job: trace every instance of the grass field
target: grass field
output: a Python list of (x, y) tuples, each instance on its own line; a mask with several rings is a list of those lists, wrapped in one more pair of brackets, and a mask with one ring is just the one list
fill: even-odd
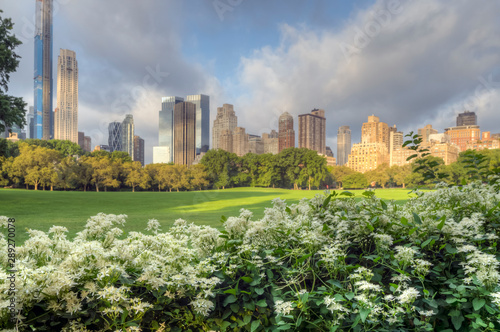
[[(233, 189), (189, 192), (98, 192), (30, 191), (18, 189), (0, 189), (0, 216), (14, 217), (16, 221), (16, 240), (18, 244), (22, 243), (27, 239), (26, 228), (36, 229), (46, 231), (53, 225), (60, 225), (68, 228), (70, 238), (83, 228), (88, 218), (101, 212), (109, 214), (125, 214), (129, 217), (123, 231), (143, 231), (149, 219), (156, 218), (161, 224), (163, 230), (167, 230), (177, 218), (181, 218), (193, 223), (221, 227), (220, 221), (221, 215), (230, 216), (238, 216), (240, 208), (246, 208), (254, 213), (254, 220), (263, 216), (264, 209), (271, 206), (271, 200), (277, 197), (284, 199), (289, 203), (296, 203), (303, 198), (310, 198), (319, 193), (323, 195), (324, 191), (304, 190), (297, 191), (281, 189), (253, 188), (237, 188)], [(410, 190), (406, 189), (375, 190), (378, 197), (389, 200), (395, 200), (400, 203), (408, 199)], [(357, 195), (361, 195), (362, 191), (351, 191)]]

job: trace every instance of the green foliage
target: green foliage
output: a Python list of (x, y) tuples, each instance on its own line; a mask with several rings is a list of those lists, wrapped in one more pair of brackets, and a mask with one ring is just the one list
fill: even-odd
[[(16, 36), (12, 34), (13, 25), (12, 20), (8, 18), (4, 18), (0, 16), (0, 132), (4, 132), (6, 128), (17, 124), (22, 129), (26, 123), (25, 117), (26, 111), (26, 104), (22, 98), (7, 95), (8, 85), (10, 78), (10, 74), (16, 71), (19, 64), (19, 60), (20, 56), (16, 54), (15, 49), (22, 44), (20, 40), (16, 38)], [(1, 9), (0, 13), (4, 13)]]
[(347, 189), (360, 189), (368, 187), (368, 181), (366, 177), (363, 173), (357, 172), (355, 172), (348, 175), (343, 178), (343, 187)]
[[(263, 218), (256, 220), (250, 211), (241, 208), (239, 216), (221, 218), (224, 227), (221, 231), (205, 226), (196, 226), (179, 219), (168, 232), (158, 234), (154, 219), (147, 223), (152, 235), (131, 232), (124, 238), (118, 238), (127, 216), (98, 214), (90, 219), (74, 241), (67, 240), (65, 228), (55, 226), (47, 233), (30, 230), (30, 237), (18, 251), (24, 277), (21, 281), (24, 292), (18, 292), (18, 300), (23, 309), (23, 319), (18, 322), (20, 330), (43, 330), (50, 321), (52, 330), (74, 329), (81, 331), (126, 329), (133, 326), (146, 330), (158, 330), (161, 325), (173, 331), (432, 331), (498, 331), (500, 327), (500, 277), (497, 242), (500, 226), (500, 200), (497, 187), (477, 182), (461, 187), (443, 187), (429, 193), (421, 193), (402, 206), (379, 199), (370, 191), (357, 203), (349, 192), (321, 195), (289, 205), (279, 199), (273, 200), (273, 207), (266, 210)], [(8, 311), (0, 309), (0, 328), (13, 328)], [(3, 259), (0, 265), (3, 273), (8, 269)]]

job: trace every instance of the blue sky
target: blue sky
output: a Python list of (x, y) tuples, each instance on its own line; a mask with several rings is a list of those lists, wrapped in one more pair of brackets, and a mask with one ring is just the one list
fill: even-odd
[[(261, 134), (277, 128), (278, 117), (285, 110), (296, 117), (315, 108), (324, 108), (327, 120), (327, 143), (336, 154), (336, 130), (343, 125), (351, 126), (353, 143), (359, 142), (361, 125), (371, 113), (407, 134), (429, 123), (441, 132), (454, 124), (456, 115), (466, 109), (476, 112), (481, 129), (500, 133), (500, 2), (493, 0), (468, 1), (422, 0), (333, 1), (267, 0), (120, 0), (54, 0), (56, 7), (54, 15), (54, 65), (60, 48), (75, 50), (79, 66), (79, 130), (91, 136), (93, 145), (107, 144), (107, 124), (112, 121), (121, 121), (128, 112), (134, 115), (136, 133), (145, 139), (147, 163), (152, 161), (152, 149), (158, 142), (158, 115), (162, 96), (183, 96), (202, 93), (210, 96), (212, 121), (223, 102), (233, 104), (238, 118), (238, 125), (246, 128), (248, 133)], [(17, 49), (22, 58), (18, 72), (12, 75), (9, 93), (23, 97), (30, 106), (33, 102), (33, 18), (36, 1), (0, 0), (3, 16), (12, 18), (15, 24), (14, 33), (25, 43)], [(220, 13), (213, 4), (225, 4), (230, 10)]]

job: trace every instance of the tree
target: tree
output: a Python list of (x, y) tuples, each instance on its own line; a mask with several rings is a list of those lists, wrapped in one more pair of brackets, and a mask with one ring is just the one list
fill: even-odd
[(364, 174), (359, 172), (355, 172), (346, 176), (345, 175), (343, 186), (344, 188), (355, 189), (362, 189), (367, 187), (368, 185), (368, 181)]
[(271, 187), (280, 186), (283, 179), (281, 175), (283, 171), (278, 162), (278, 156), (271, 154), (265, 154), (261, 156), (261, 163), (259, 171), (260, 176), (259, 177), (259, 184), (266, 187)]
[(389, 167), (388, 164), (381, 164), (374, 170), (369, 171), (365, 173), (365, 175), (369, 183), (373, 183), (374, 182), (384, 188), (389, 180), (390, 180), (390, 176), (388, 175), (388, 171)]
[(90, 159), (93, 170), (92, 178), (91, 183), (96, 186), (96, 191), (99, 192), (99, 186), (103, 185), (106, 192), (108, 187), (117, 187), (121, 184), (117, 179), (119, 170), (118, 172), (110, 157), (106, 156), (104, 157), (94, 157)]
[(134, 162), (129, 162), (124, 165), (124, 170), (126, 175), (125, 184), (128, 186), (132, 187), (132, 191), (135, 192), (135, 186), (139, 186), (144, 189), (148, 188), (150, 179), (148, 173), (143, 169), (141, 164), (138, 160)]
[[(17, 125), (22, 129), (26, 123), (25, 117), (26, 113), (26, 104), (22, 98), (7, 95), (8, 85), (10, 78), (10, 74), (16, 71), (19, 64), (19, 60), (20, 56), (15, 53), (15, 48), (21, 44), (21, 41), (14, 35), (10, 33), (13, 28), (13, 24), (10, 18), (3, 18), (0, 16), (0, 99), (0, 132), (5, 131), (6, 127)], [(0, 13), (4, 13), (1, 9)]]
[(343, 187), (343, 182), (345, 177), (355, 172), (353, 170), (346, 166), (333, 166), (331, 173), (333, 177), (335, 182), (336, 182), (338, 187), (341, 188)]
[(205, 166), (201, 164), (195, 164), (197, 165), (192, 165), (189, 169), (190, 183), (193, 188), (201, 190), (205, 187), (209, 185), (208, 176), (207, 172), (205, 170)]
[(84, 191), (86, 191), (88, 186), (92, 183), (93, 174), (94, 172), (92, 164), (92, 160), (91, 157), (83, 156), (85, 157), (80, 158), (74, 167), (75, 167), (75, 171), (74, 171), (76, 179), (77, 179), (77, 183), (83, 186)]
[(12, 167), (14, 171), (14, 176), (19, 177), (23, 177), (27, 185), (28, 184), (32, 184), (38, 191), (38, 187), (41, 183), (45, 187), (46, 185), (50, 185), (52, 190), (54, 184), (55, 178), (54, 179), (55, 166), (59, 163), (61, 156), (59, 152), (48, 148), (37, 146), (31, 146), (25, 143), (20, 143), (20, 155), (14, 159)]

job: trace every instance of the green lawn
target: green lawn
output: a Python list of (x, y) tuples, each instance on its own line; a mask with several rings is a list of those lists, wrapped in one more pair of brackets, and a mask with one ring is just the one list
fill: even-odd
[[(289, 203), (295, 203), (304, 197), (311, 198), (315, 195), (325, 191), (305, 190), (296, 191), (281, 189), (253, 188), (237, 188), (233, 189), (189, 192), (89, 192), (39, 191), (16, 189), (0, 189), (0, 216), (4, 215), (16, 218), (16, 238), (18, 243), (23, 243), (27, 237), (25, 229), (30, 228), (46, 231), (53, 225), (61, 225), (68, 228), (70, 237), (83, 228), (88, 218), (100, 212), (111, 214), (125, 214), (129, 217), (123, 231), (142, 231), (146, 226), (148, 220), (154, 218), (159, 220), (163, 230), (168, 229), (176, 219), (181, 218), (190, 222), (218, 227), (221, 225), (219, 221), (221, 216), (238, 216), (240, 208), (246, 208), (254, 213), (254, 220), (263, 216), (264, 208), (271, 207), (271, 200), (277, 197), (284, 199)], [(377, 196), (389, 200), (393, 199), (401, 203), (407, 199), (410, 190), (404, 189), (375, 190)], [(361, 195), (362, 191), (351, 191), (357, 195)]]

